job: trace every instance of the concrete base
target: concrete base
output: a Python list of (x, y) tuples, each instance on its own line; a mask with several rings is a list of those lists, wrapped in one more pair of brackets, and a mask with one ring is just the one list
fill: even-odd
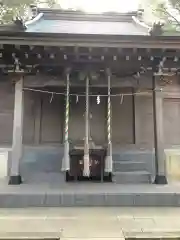
[(168, 183), (167, 180), (166, 176), (162, 176), (156, 175), (154, 183), (156, 184), (165, 185)]
[(22, 183), (22, 179), (20, 175), (16, 176), (10, 176), (9, 181), (9, 183), (7, 184), (12, 185), (20, 185)]

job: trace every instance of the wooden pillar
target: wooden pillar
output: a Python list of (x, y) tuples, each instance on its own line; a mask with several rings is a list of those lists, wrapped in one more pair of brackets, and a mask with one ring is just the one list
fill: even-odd
[(10, 173), (9, 184), (13, 185), (17, 185), (22, 183), (22, 179), (20, 173), (20, 163), (22, 156), (22, 146), (23, 126), (23, 76), (21, 76), (17, 82), (16, 80), (15, 87), (15, 91), (14, 110), (13, 131), (13, 136), (12, 151), (12, 155)]
[(163, 130), (164, 132), (163, 125), (163, 98), (161, 89), (159, 88), (157, 84), (157, 80), (158, 76), (154, 75), (153, 76), (153, 109), (154, 129), (154, 135), (155, 155), (155, 165), (156, 169), (155, 184), (167, 184), (166, 171), (165, 157), (164, 146), (164, 141)]

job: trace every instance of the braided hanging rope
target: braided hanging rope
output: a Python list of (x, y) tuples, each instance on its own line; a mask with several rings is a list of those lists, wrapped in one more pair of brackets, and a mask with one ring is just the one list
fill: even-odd
[(85, 108), (86, 108), (85, 111), (85, 134), (84, 151), (84, 164), (83, 175), (89, 177), (90, 173), (90, 168), (89, 164), (90, 166), (89, 155), (89, 78), (87, 75), (86, 82), (86, 91)]
[(65, 142), (68, 141), (69, 133), (69, 74), (67, 74), (67, 82), (66, 97), (66, 107), (65, 122)]
[(107, 132), (108, 142), (107, 155), (105, 159), (105, 172), (110, 173), (112, 172), (112, 150), (111, 133), (111, 77), (109, 73), (108, 75), (108, 95), (107, 112)]
[(66, 101), (65, 118), (65, 129), (64, 146), (64, 155), (62, 163), (62, 171), (69, 171), (70, 169), (70, 165), (69, 148), (69, 100), (70, 86), (69, 73), (67, 73), (66, 77), (67, 82), (66, 89)]

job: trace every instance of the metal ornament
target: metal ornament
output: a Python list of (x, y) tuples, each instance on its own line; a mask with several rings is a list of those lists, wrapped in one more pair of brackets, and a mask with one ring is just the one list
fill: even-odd
[(112, 150), (111, 133), (111, 77), (109, 73), (108, 75), (108, 97), (107, 114), (107, 130), (108, 142), (107, 155), (105, 159), (105, 172), (108, 173), (112, 173)]
[(83, 174), (85, 177), (89, 177), (90, 173), (90, 169), (89, 162), (90, 164), (89, 157), (89, 78), (87, 75), (86, 82), (86, 104), (85, 121), (85, 133), (84, 150), (84, 165)]
[(69, 148), (69, 98), (70, 86), (69, 73), (67, 73), (66, 78), (67, 78), (66, 95), (66, 104), (65, 121), (65, 129), (64, 146), (64, 155), (62, 163), (62, 171), (69, 171), (70, 169), (70, 165)]
[(163, 71), (164, 63), (166, 59), (164, 58), (163, 57), (162, 61), (160, 61), (158, 69), (158, 73), (159, 75), (163, 75)]
[(55, 55), (54, 54), (50, 54), (49, 58), (50, 56), (50, 59), (54, 59), (55, 57)]
[(20, 71), (20, 65), (18, 57), (17, 59), (16, 57), (14, 62), (15, 66), (15, 71), (18, 72)]

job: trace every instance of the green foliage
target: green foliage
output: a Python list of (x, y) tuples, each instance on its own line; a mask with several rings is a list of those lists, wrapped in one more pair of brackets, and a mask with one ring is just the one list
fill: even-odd
[(174, 31), (179, 31), (180, 29), (180, 1), (178, 0), (169, 0), (168, 2), (166, 1), (157, 2), (155, 3), (157, 4), (152, 6), (153, 12), (159, 19), (164, 21), (164, 28), (165, 30)]
[(180, 15), (180, 1), (178, 0), (169, 0), (169, 1), (173, 8), (177, 10)]
[[(21, 19), (26, 20), (28, 17), (30, 13), (30, 9), (29, 8), (30, 4), (36, 4), (36, 5), (42, 2), (41, 0), (0, 0), (1, 5), (0, 6), (0, 19), (1, 23), (8, 23), (12, 22), (13, 18), (18, 17), (23, 18)], [(56, 0), (46, 0), (46, 2), (49, 7), (53, 7), (53, 6), (56, 2)]]

